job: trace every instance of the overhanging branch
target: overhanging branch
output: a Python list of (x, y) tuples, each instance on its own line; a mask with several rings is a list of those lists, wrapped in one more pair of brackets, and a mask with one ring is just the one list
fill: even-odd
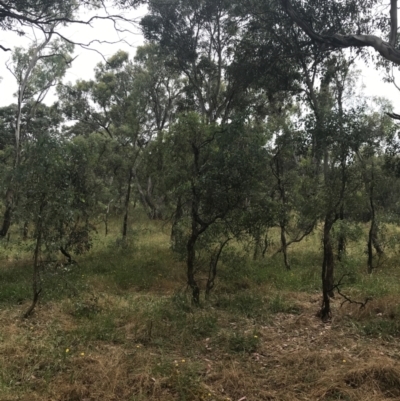
[[(391, 8), (391, 15), (396, 13), (396, 18), (391, 20), (391, 34), (389, 43), (383, 40), (383, 39), (375, 35), (367, 35), (357, 34), (343, 35), (338, 33), (331, 35), (322, 35), (314, 31), (312, 27), (301, 17), (293, 7), (290, 0), (280, 0), (281, 3), (285, 11), (292, 20), (315, 42), (319, 43), (323, 50), (331, 50), (337, 48), (344, 48), (355, 47), (359, 48), (366, 47), (372, 47), (384, 58), (397, 64), (400, 65), (400, 51), (394, 47), (395, 39), (393, 39), (396, 33), (397, 37), (397, 7), (396, 10)], [(393, 2), (397, 5), (397, 1), (392, 0), (391, 3), (393, 8)]]
[(391, 0), (390, 18), (391, 28), (389, 39), (389, 44), (394, 47), (396, 45), (397, 37), (398, 22), (397, 19), (397, 0)]

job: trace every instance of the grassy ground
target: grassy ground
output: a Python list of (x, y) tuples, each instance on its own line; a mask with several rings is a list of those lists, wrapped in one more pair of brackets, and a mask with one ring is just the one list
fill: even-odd
[[(333, 300), (334, 319), (325, 325), (315, 315), (319, 308), (320, 240), (317, 234), (290, 250), (292, 271), (285, 271), (280, 255), (253, 262), (235, 248), (228, 249), (222, 261), (219, 281), (211, 297), (198, 308), (192, 307), (186, 288), (184, 265), (169, 251), (169, 229), (161, 223), (149, 223), (136, 217), (127, 246), (117, 242), (117, 226), (107, 238), (99, 234), (92, 252), (78, 258), (78, 264), (68, 268), (54, 265), (43, 272), (43, 296), (34, 316), (25, 320), (20, 317), (30, 304), (30, 288), (31, 260), (20, 244), (11, 242), (0, 258), (0, 401), (15, 401), (160, 400), (164, 401), (217, 400), (288, 400), (400, 400), (400, 308), (399, 304), (400, 278), (396, 252), (392, 251), (372, 275), (366, 275), (364, 247), (363, 242), (350, 244), (347, 257), (338, 267), (338, 277), (348, 272), (342, 291), (361, 302), (369, 295), (373, 298), (364, 309), (347, 303), (341, 307), (342, 299)], [(270, 256), (278, 245), (271, 245)]]

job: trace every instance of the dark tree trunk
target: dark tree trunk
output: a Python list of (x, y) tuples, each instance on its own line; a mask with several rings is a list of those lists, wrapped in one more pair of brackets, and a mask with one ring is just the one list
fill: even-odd
[(188, 284), (192, 291), (192, 300), (195, 305), (199, 305), (200, 301), (200, 289), (195, 279), (195, 271), (194, 267), (195, 261), (195, 246), (198, 236), (196, 227), (194, 228), (190, 237), (187, 243), (187, 272)]
[(229, 238), (224, 241), (225, 242), (220, 243), (218, 248), (214, 251), (210, 258), (209, 273), (206, 285), (206, 289), (205, 293), (207, 298), (208, 298), (212, 289), (214, 288), (215, 280), (217, 273), (217, 265), (221, 254), (223, 249), (228, 242), (229, 242), (230, 238)]
[(42, 215), (45, 205), (44, 199), (40, 207), (39, 216), (36, 229), (37, 238), (36, 239), (36, 244), (34, 254), (34, 261), (32, 282), (33, 298), (31, 305), (24, 315), (24, 318), (28, 318), (32, 313), (36, 306), (38, 302), (40, 294), (42, 290), (40, 287), (40, 273), (39, 258), (41, 249), (42, 233)]
[(27, 221), (24, 223), (23, 230), (23, 239), (25, 242), (28, 238), (28, 236), (29, 230), (28, 232), (29, 224)]
[(11, 225), (12, 218), (13, 204), (13, 200), (14, 196), (13, 191), (9, 190), (7, 193), (6, 198), (6, 208), (3, 217), (3, 222), (2, 226), (0, 230), (0, 237), (6, 237), (8, 232)]
[(171, 230), (171, 236), (170, 238), (172, 246), (172, 249), (177, 249), (178, 243), (181, 238), (180, 238), (178, 225), (183, 216), (183, 207), (180, 196), (178, 199), (176, 209), (173, 218), (174, 218)]
[(126, 239), (128, 223), (129, 209), (129, 205), (131, 193), (131, 186), (133, 175), (133, 169), (131, 168), (129, 173), (128, 186), (125, 202), (125, 213), (124, 217), (122, 235), (123, 239)]
[[(345, 254), (346, 250), (346, 238), (343, 232), (340, 232), (338, 242), (338, 253), (337, 257), (340, 262), (342, 259), (342, 255)], [(344, 219), (344, 207), (343, 205), (340, 207), (339, 218), (342, 222)]]
[(334, 291), (333, 293), (334, 285), (334, 255), (331, 236), (331, 229), (335, 221), (335, 217), (333, 217), (333, 213), (329, 213), (325, 218), (323, 232), (323, 253), (322, 276), (322, 280), (323, 300), (321, 309), (320, 314), (322, 320), (327, 320), (331, 318), (330, 298), (334, 297)]
[(68, 259), (68, 264), (73, 264), (74, 262), (74, 260), (73, 260), (71, 255), (70, 254), (66, 249), (61, 246), (60, 245), (60, 249), (59, 247), (61, 253)]

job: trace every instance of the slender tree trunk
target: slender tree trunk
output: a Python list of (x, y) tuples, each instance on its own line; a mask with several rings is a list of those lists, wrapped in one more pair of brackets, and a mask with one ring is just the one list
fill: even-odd
[(268, 249), (269, 243), (268, 232), (267, 232), (264, 237), (264, 243), (262, 251), (262, 257), (264, 258)]
[[(198, 237), (197, 228), (193, 226), (192, 233), (187, 243), (187, 274), (188, 284), (192, 291), (192, 300), (195, 305), (199, 305), (200, 301), (200, 289), (195, 279), (195, 273), (194, 269), (195, 259), (195, 245)], [(195, 226), (196, 222), (192, 225)]]
[(108, 234), (108, 221), (110, 210), (110, 206), (113, 201), (113, 198), (108, 204), (106, 209), (104, 217), (105, 229), (105, 236), (109, 235)]
[(283, 254), (284, 259), (284, 263), (287, 270), (290, 270), (290, 266), (288, 258), (287, 248), (288, 248), (286, 236), (287, 214), (286, 210), (287, 200), (285, 186), (282, 177), (284, 170), (283, 163), (280, 154), (279, 150), (274, 159), (275, 161), (275, 171), (274, 173), (277, 179), (277, 182), (280, 195), (280, 199), (282, 203), (282, 215), (279, 222), (280, 228), (281, 250)]
[(60, 248), (59, 248), (61, 253), (68, 259), (68, 264), (70, 264), (74, 263), (74, 260), (73, 260), (71, 255), (64, 247), (60, 246)]
[[(342, 255), (345, 254), (346, 250), (346, 238), (343, 232), (340, 232), (338, 242), (338, 252), (337, 257), (340, 262), (342, 259)], [(344, 219), (344, 207), (345, 206), (341, 205), (339, 214), (339, 218), (342, 222)]]
[(29, 226), (29, 224), (26, 220), (23, 227), (23, 239), (25, 242), (28, 238), (28, 236), (29, 230), (28, 232)]
[(381, 257), (384, 252), (378, 238), (378, 227), (376, 223), (376, 217), (375, 220), (373, 227), (372, 234), (372, 243), (379, 257)]
[(6, 237), (9, 229), (11, 225), (12, 218), (12, 214), (14, 198), (14, 191), (10, 189), (7, 191), (6, 198), (6, 206), (5, 211), (3, 217), (3, 221), (2, 226), (0, 230), (0, 237)]
[(179, 233), (179, 229), (178, 225), (183, 216), (183, 206), (181, 201), (181, 197), (178, 197), (178, 199), (173, 222), (171, 230), (171, 235), (170, 239), (171, 241), (172, 249), (177, 249), (177, 246), (180, 239), (181, 239)]
[(221, 254), (223, 249), (230, 240), (230, 238), (229, 238), (224, 241), (225, 242), (220, 243), (218, 248), (214, 251), (210, 258), (209, 273), (206, 285), (206, 289), (205, 294), (206, 294), (206, 298), (208, 298), (212, 289), (214, 288), (215, 280), (217, 273), (217, 265)]
[(334, 256), (331, 235), (331, 229), (335, 221), (335, 217), (332, 217), (333, 213), (328, 213), (325, 218), (323, 232), (323, 253), (322, 276), (322, 280), (323, 300), (322, 307), (320, 313), (322, 320), (326, 320), (331, 317), (330, 298), (334, 297), (333, 286), (334, 288)]
[(280, 227), (281, 247), (283, 253), (284, 259), (284, 263), (287, 270), (291, 270), (288, 258), (287, 249), (287, 243), (285, 229), (285, 224), (282, 222), (281, 221)]
[(371, 221), (368, 239), (368, 262), (367, 260), (368, 273), (371, 274), (373, 270), (373, 247), (374, 247), (379, 257), (382, 257), (383, 251), (378, 239), (378, 227), (376, 221), (376, 216), (374, 198), (374, 165), (372, 161), (371, 179), (369, 191), (369, 199), (371, 215)]
[(137, 176), (135, 170), (133, 173), (135, 181), (136, 186), (140, 196), (140, 200), (145, 209), (149, 219), (154, 220), (161, 220), (163, 216), (158, 206), (154, 200), (151, 192), (153, 188), (151, 177), (148, 178), (148, 183), (146, 192), (144, 191), (141, 185)]
[(131, 167), (129, 174), (128, 184), (128, 188), (125, 201), (125, 213), (124, 217), (122, 235), (123, 239), (126, 239), (128, 223), (129, 207), (130, 198), (131, 194), (131, 186), (133, 175), (133, 170)]
[(32, 282), (33, 298), (31, 305), (24, 315), (24, 318), (28, 318), (32, 313), (36, 306), (39, 299), (40, 294), (42, 290), (40, 287), (40, 273), (39, 258), (41, 249), (42, 235), (42, 215), (45, 205), (45, 200), (43, 200), (40, 207), (38, 220), (36, 230), (36, 244), (34, 254), (34, 261)]

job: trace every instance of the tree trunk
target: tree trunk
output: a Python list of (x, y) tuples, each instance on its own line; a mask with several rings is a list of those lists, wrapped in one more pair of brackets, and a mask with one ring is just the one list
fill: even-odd
[(331, 215), (334, 213), (328, 213), (325, 218), (323, 232), (323, 254), (322, 275), (322, 279), (323, 301), (321, 309), (320, 314), (322, 320), (327, 320), (331, 318), (330, 299), (334, 297), (334, 291), (333, 293), (334, 283), (334, 256), (331, 235), (331, 229), (336, 219)]
[(61, 246), (60, 247), (59, 249), (60, 251), (68, 260), (68, 264), (72, 264), (76, 262), (73, 260), (71, 255), (70, 254), (66, 249)]
[(14, 193), (10, 188), (7, 192), (6, 197), (6, 208), (3, 217), (3, 223), (0, 232), (0, 237), (6, 237), (6, 236), (11, 225), (12, 215), (14, 197)]
[[(374, 268), (373, 263), (373, 249), (374, 247), (378, 255), (378, 257), (381, 257), (384, 252), (383, 251), (378, 239), (378, 228), (376, 223), (375, 212), (374, 208), (372, 208), (371, 221), (368, 239), (368, 262), (367, 260), (368, 273), (371, 274)], [(372, 199), (371, 202), (373, 202)]]
[(214, 251), (210, 258), (209, 273), (206, 285), (206, 289), (205, 293), (207, 298), (209, 297), (210, 293), (214, 286), (217, 273), (217, 265), (221, 254), (223, 249), (225, 246), (230, 240), (230, 238), (229, 238), (224, 241), (225, 242), (220, 243), (218, 248)]
[(25, 242), (28, 238), (29, 230), (29, 224), (26, 220), (23, 227), (23, 239)]
[(32, 313), (36, 306), (39, 299), (40, 294), (42, 290), (40, 287), (40, 276), (39, 257), (41, 248), (42, 232), (42, 216), (43, 210), (45, 206), (45, 201), (43, 200), (40, 207), (38, 220), (36, 230), (37, 234), (36, 243), (34, 254), (34, 261), (32, 282), (33, 298), (31, 305), (24, 315), (24, 318), (28, 318)]
[(131, 192), (131, 186), (133, 175), (133, 170), (131, 167), (129, 174), (128, 184), (128, 188), (125, 201), (125, 213), (124, 217), (122, 235), (123, 239), (126, 239), (128, 223), (129, 207), (130, 198)]
[(192, 300), (195, 305), (199, 305), (200, 301), (200, 289), (195, 279), (194, 269), (195, 257), (195, 246), (198, 236), (196, 227), (195, 229), (192, 229), (192, 233), (187, 243), (187, 272), (188, 284), (192, 290)]
[(284, 259), (284, 263), (287, 270), (291, 270), (290, 265), (288, 260), (287, 249), (287, 243), (285, 230), (285, 226), (284, 222), (281, 222), (280, 225), (280, 233), (282, 248), (281, 248), (283, 253)]
[[(340, 262), (342, 259), (342, 255), (345, 254), (346, 250), (346, 238), (342, 231), (341, 233), (340, 231), (338, 242), (338, 252), (337, 257)], [(344, 207), (343, 205), (340, 207), (339, 218), (342, 222), (344, 219)]]
[(378, 238), (378, 227), (375, 220), (372, 232), (372, 242), (375, 249), (379, 257), (381, 257), (384, 252)]
[(378, 227), (376, 223), (376, 216), (374, 198), (374, 186), (375, 184), (374, 163), (372, 160), (371, 173), (371, 179), (369, 189), (369, 199), (371, 215), (371, 222), (368, 239), (368, 262), (367, 260), (368, 273), (372, 274), (373, 268), (373, 252), (372, 248), (374, 247), (379, 257), (384, 253), (378, 239)]
[(105, 231), (105, 236), (109, 235), (108, 234), (108, 219), (110, 211), (110, 206), (113, 201), (113, 198), (108, 204), (106, 209), (104, 217)]
[(148, 178), (148, 184), (147, 189), (148, 190), (144, 191), (141, 185), (137, 176), (136, 172), (134, 170), (133, 174), (135, 179), (135, 183), (140, 196), (140, 200), (145, 209), (149, 219), (154, 220), (160, 220), (163, 218), (162, 213), (153, 198), (151, 193), (153, 188), (151, 177)]
[(181, 200), (181, 197), (178, 197), (178, 199), (173, 222), (171, 230), (171, 237), (170, 235), (171, 245), (173, 250), (177, 249), (178, 245), (178, 243), (181, 238), (178, 225), (183, 216), (183, 208)]

